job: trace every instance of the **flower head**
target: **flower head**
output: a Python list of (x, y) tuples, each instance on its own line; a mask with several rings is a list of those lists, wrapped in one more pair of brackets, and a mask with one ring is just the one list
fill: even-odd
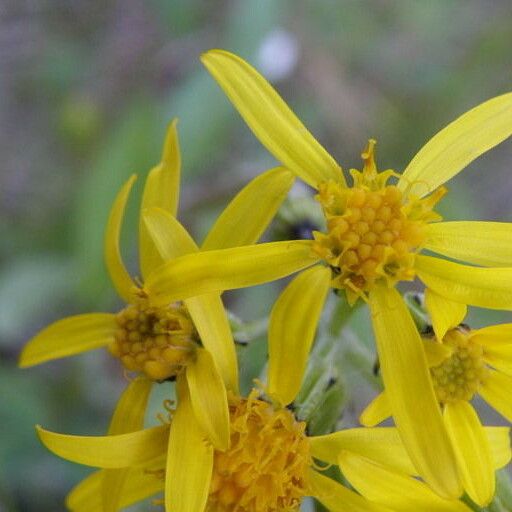
[[(432, 317), (435, 335), (424, 335), (423, 340), (435, 393), (443, 412), (443, 418), (457, 457), (465, 490), (474, 501), (481, 506), (486, 506), (494, 495), (495, 481), (491, 442), (486, 435), (477, 413), (471, 404), (471, 400), (478, 394), (507, 419), (512, 422), (512, 402), (505, 394), (504, 390), (512, 386), (512, 374), (508, 354), (512, 345), (512, 324), (497, 325), (474, 330), (462, 323), (467, 308), (461, 304), (453, 303), (430, 291), (426, 298), (426, 304)], [(361, 416), (361, 422), (367, 426), (375, 426), (391, 414), (385, 391), (367, 407)]]
[(271, 404), (260, 398), (258, 390), (253, 389), (247, 398), (232, 396), (230, 400), (230, 429), (231, 441), (230, 448), (224, 452), (215, 451), (208, 501), (213, 508), (222, 512), (273, 510), (291, 511), (296, 509), (301, 502), (303, 497), (310, 494), (309, 481), (309, 469), (313, 462), (309, 443), (306, 433), (306, 424), (296, 420), (292, 412), (285, 408), (276, 408)]
[(439, 401), (443, 405), (460, 401), (470, 401), (481, 386), (485, 384), (489, 376), (489, 369), (484, 360), (484, 351), (482, 346), (474, 342), (469, 330), (463, 326), (448, 331), (442, 341), (443, 346), (447, 349), (446, 357), (430, 369), (436, 395)]
[(115, 357), (120, 359), (124, 367), (129, 370), (143, 373), (153, 380), (163, 380), (175, 377), (190, 363), (194, 361), (198, 344), (198, 336), (187, 309), (183, 305), (173, 304), (166, 308), (154, 308), (144, 299), (137, 304), (129, 305), (118, 313), (116, 319), (118, 326), (114, 336), (114, 340), (108, 345), (109, 352)]
[[(152, 383), (170, 379), (186, 380), (197, 419), (210, 441), (221, 450), (227, 449), (229, 442), (229, 416), (226, 389), (238, 392), (238, 368), (231, 328), (219, 293), (198, 294), (181, 299), (156, 303), (152, 293), (145, 285), (146, 278), (166, 260), (178, 258), (185, 254), (254, 243), (261, 236), (293, 183), (293, 175), (285, 169), (277, 168), (267, 171), (244, 187), (226, 208), (212, 228), (200, 248), (177, 219), (181, 160), (175, 120), (168, 129), (161, 162), (148, 173), (143, 193), (139, 226), (139, 247), (141, 279), (131, 277), (120, 255), (119, 239), (125, 207), (136, 177), (132, 176), (119, 191), (110, 213), (105, 236), (105, 262), (115, 288), (126, 304), (119, 313), (94, 313), (74, 316), (55, 322), (36, 335), (23, 349), (19, 365), (25, 367), (105, 346), (126, 370), (137, 372), (143, 379), (137, 379), (130, 384), (120, 400), (109, 429), (110, 434), (121, 434), (142, 428), (145, 410), (138, 405), (146, 403)], [(156, 221), (167, 232), (173, 232), (173, 237), (160, 237), (156, 245), (148, 231)], [(107, 499), (113, 504), (119, 497), (119, 492), (112, 492)], [(105, 481), (110, 484), (111, 473)]]
[(364, 167), (362, 171), (352, 170), (353, 186), (349, 188), (331, 180), (320, 184), (316, 198), (321, 205), (326, 219), (327, 233), (314, 232), (315, 242), (311, 248), (332, 268), (333, 276), (331, 286), (345, 290), (351, 304), (361, 297), (365, 298), (372, 288), (381, 281), (390, 287), (401, 281), (414, 279), (416, 274), (414, 266), (416, 253), (420, 250), (426, 237), (427, 223), (440, 220), (440, 216), (432, 210), (447, 190), (441, 186), (435, 193), (423, 199), (403, 192), (396, 186), (387, 182), (397, 174), (390, 170), (378, 173), (374, 157), (375, 140), (370, 140), (363, 154)]
[[(51, 325), (42, 331), (26, 344), (20, 356), (20, 366), (27, 367), (50, 360), (75, 354), (113, 343), (115, 336), (119, 336), (119, 323), (114, 314), (99, 313), (82, 315), (67, 318)], [(142, 293), (142, 289), (137, 279), (132, 279), (123, 262), (120, 252), (119, 241), (125, 207), (137, 176), (131, 176), (119, 191), (110, 212), (105, 235), (104, 252), (106, 265), (113, 284), (120, 297), (129, 305), (137, 304)], [(175, 121), (168, 128), (162, 160), (148, 175), (144, 191), (142, 207), (159, 206), (175, 214), (177, 209), (179, 186), (180, 164), (179, 151)], [(140, 266), (143, 277), (157, 264), (158, 253), (141, 222), (140, 231)], [(135, 310), (128, 306), (131, 316)], [(123, 316), (121, 311), (119, 318)]]

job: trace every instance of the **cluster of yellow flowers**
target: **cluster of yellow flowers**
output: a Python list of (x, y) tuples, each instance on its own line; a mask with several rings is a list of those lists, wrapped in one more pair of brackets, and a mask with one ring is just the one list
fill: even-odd
[[(373, 139), (363, 152), (363, 170), (350, 170), (350, 180), (262, 76), (240, 57), (214, 49), (201, 59), (262, 144), (283, 164), (260, 175), (241, 190), (220, 216), (201, 245), (197, 245), (177, 218), (180, 177), (180, 151), (175, 121), (169, 126), (161, 162), (148, 173), (140, 211), (139, 242), (141, 280), (129, 276), (119, 251), (119, 237), (124, 211), (135, 177), (130, 178), (115, 199), (106, 230), (105, 260), (114, 285), (127, 306), (118, 313), (92, 313), (66, 318), (47, 327), (27, 344), (19, 361), (23, 367), (105, 346), (124, 368), (137, 374), (120, 397), (106, 437), (90, 437), (59, 434), (37, 427), (40, 439), (53, 453), (72, 461), (100, 468), (71, 491), (66, 502), (70, 510), (112, 512), (164, 491), (163, 504), (167, 512), (270, 512), (298, 510), (305, 496), (313, 496), (331, 512), (468, 511), (489, 505), (495, 493), (495, 472), (511, 459), (509, 427), (483, 426), (470, 402), (477, 392), (506, 419), (512, 422), (512, 323), (472, 330), (462, 322), (468, 306), (512, 310), (512, 224), (496, 222), (444, 222), (434, 209), (447, 191), (444, 184), (477, 157), (512, 135), (512, 92), (492, 99), (465, 113), (430, 139), (400, 175), (393, 170), (377, 171)], [(305, 422), (295, 417), (293, 403), (299, 393), (324, 304), (331, 288), (345, 294), (350, 306), (363, 300), (370, 309), (384, 389), (360, 416), (362, 426), (312, 437)], [(221, 297), (222, 292), (276, 280), (302, 270), (286, 287), (272, 308), (268, 330), (269, 359), (266, 381), (244, 397), (239, 392), (237, 357), (230, 325)], [(314, 239), (257, 243), (287, 196), (296, 176), (318, 191), (316, 198), (325, 217), (326, 232), (314, 232)], [(396, 284), (418, 278), (425, 284), (425, 306), (432, 320), (432, 334), (420, 333)], [(161, 425), (145, 428), (144, 418), (152, 385), (165, 380), (175, 381), (176, 403), (165, 401)], [(390, 415), (397, 427), (376, 427)], [(333, 465), (344, 478), (332, 477)], [(425, 250), (442, 257), (421, 254)]]

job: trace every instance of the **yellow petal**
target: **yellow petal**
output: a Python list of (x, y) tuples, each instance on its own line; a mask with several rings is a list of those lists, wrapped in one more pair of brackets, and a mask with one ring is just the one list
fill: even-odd
[[(141, 206), (141, 212), (149, 208), (158, 207), (176, 216), (179, 198), (181, 160), (177, 129), (177, 119), (173, 119), (168, 128), (161, 162), (150, 171), (146, 179)], [(141, 215), (139, 225), (139, 245), (141, 273), (144, 278), (163, 261), (149, 235), (145, 224)]]
[(19, 364), (21, 368), (32, 366), (47, 361), (77, 354), (104, 346), (114, 340), (114, 334), (118, 327), (113, 314), (103, 313), (92, 313), (68, 317), (56, 322), (47, 327), (40, 332), (26, 344), (20, 356)]
[(387, 397), (404, 445), (420, 475), (438, 494), (451, 498), (459, 496), (461, 491), (455, 459), (434, 392), (421, 339), (405, 303), (397, 291), (380, 286), (371, 291), (369, 299), (381, 370)]
[(436, 494), (425, 484), (414, 478), (400, 474), (388, 469), (383, 466), (368, 459), (344, 450), (338, 459), (341, 470), (349, 482), (355, 489), (369, 500), (388, 507), (392, 510), (398, 512), (470, 512), (470, 509), (458, 501), (443, 499)]
[(472, 341), (481, 345), (484, 349), (483, 356), (486, 362), (495, 368), (507, 374), (512, 376), (512, 324), (499, 324), (472, 331), (471, 336)]
[(178, 119), (174, 118), (168, 126), (160, 163), (164, 177), (158, 178), (157, 182), (163, 186), (157, 191), (158, 184), (152, 185), (152, 190), (149, 197), (147, 206), (157, 206), (165, 209), (175, 216), (177, 215), (179, 202), (181, 171), (181, 155), (177, 127)]
[(442, 222), (428, 224), (426, 241), (424, 247), (432, 251), (451, 258), (478, 265), (494, 267), (512, 267), (512, 223), (496, 222), (456, 221), (452, 222)]
[(384, 507), (368, 501), (356, 493), (330, 478), (329, 478), (314, 470), (310, 470), (309, 477), (313, 496), (319, 501), (331, 512), (392, 512)]
[(227, 388), (238, 394), (238, 366), (234, 341), (229, 322), (220, 294), (216, 293), (212, 293), (190, 298), (185, 300), (185, 304), (191, 316), (196, 329), (203, 345), (213, 357), (221, 375)]
[(427, 359), (428, 366), (431, 368), (439, 365), (453, 354), (453, 350), (450, 346), (445, 344), (439, 343), (433, 340), (423, 340), (423, 345)]
[(471, 337), (478, 343), (486, 345), (498, 345), (512, 343), (512, 322), (507, 324), (498, 324), (477, 329), (471, 331)]
[(460, 473), (464, 488), (473, 501), (482, 507), (487, 506), (494, 496), (495, 488), (495, 478), (489, 442), (477, 415), (472, 406), (466, 401), (458, 401), (445, 404), (444, 411), (444, 417), (446, 425), (459, 465)]
[(452, 301), (438, 294), (431, 289), (427, 289), (425, 293), (425, 305), (431, 317), (435, 334), (436, 334), (437, 340), (442, 341), (447, 331), (459, 325), (465, 317), (467, 312), (467, 306), (462, 303)]
[(147, 229), (161, 257), (161, 262), (198, 251), (198, 247), (187, 231), (177, 219), (168, 212), (160, 208), (153, 208), (148, 210), (144, 210), (142, 215)]
[(202, 250), (219, 249), (253, 244), (257, 242), (272, 220), (293, 184), (294, 176), (289, 170), (282, 168), (276, 168), (268, 171), (255, 178), (239, 192), (221, 214), (208, 234), (201, 247)]
[(163, 209), (176, 216), (179, 201), (180, 183), (181, 159), (177, 126), (178, 121), (175, 117), (168, 126), (162, 154), (161, 161), (158, 165), (150, 171), (146, 180), (142, 201), (142, 208), (158, 207)]
[(361, 414), (358, 421), (365, 427), (374, 427), (391, 416), (391, 409), (385, 392), (382, 392), (369, 404)]
[(129, 274), (123, 262), (120, 252), (120, 235), (125, 208), (132, 187), (136, 179), (136, 175), (132, 175), (128, 181), (123, 186), (117, 196), (112, 207), (108, 221), (105, 235), (104, 250), (104, 254), (106, 265), (113, 283), (120, 297), (129, 303), (133, 300), (133, 292), (136, 286)]
[(509, 421), (512, 421), (512, 397), (510, 392), (512, 389), (512, 377), (499, 372), (498, 371), (490, 370), (489, 374), (484, 384), (481, 385), (479, 389), (479, 394), (497, 411)]
[(418, 276), (427, 286), (440, 295), (450, 300), (475, 306), (496, 309), (512, 309), (512, 268), (485, 268), (466, 266), (432, 257), (424, 256), (416, 256), (416, 268)]
[(319, 183), (331, 180), (344, 183), (344, 179), (340, 168), (334, 160), (316, 140), (267, 81), (249, 64), (237, 56), (223, 50), (212, 50), (203, 55), (201, 59), (204, 64), (260, 141), (280, 162), (311, 186), (317, 187)]
[(268, 394), (285, 406), (292, 402), (300, 389), (308, 358), (324, 303), (330, 288), (331, 272), (328, 268), (318, 265), (303, 272), (288, 285), (278, 298), (272, 310), (269, 325), (269, 340)]
[[(165, 464), (165, 458), (159, 458), (158, 463), (155, 467), (148, 467), (118, 470), (119, 471), (126, 471), (128, 476), (125, 481), (125, 485), (118, 504), (118, 510), (129, 506), (150, 497), (163, 490), (164, 486), (163, 480), (158, 479), (155, 475), (147, 472), (147, 469), (162, 469)], [(103, 512), (105, 511), (100, 490), (104, 475), (107, 470), (101, 470), (93, 473), (87, 477), (74, 487), (66, 498), (66, 508), (73, 512)]]
[(179, 405), (173, 419), (168, 447), (165, 489), (165, 506), (166, 512), (203, 512), (207, 501), (213, 465), (213, 446), (205, 440), (205, 434), (198, 424), (191, 405), (188, 392), (180, 393)]
[(512, 377), (512, 342), (505, 345), (499, 345), (486, 346), (484, 350), (484, 360), (494, 368)]
[(121, 396), (117, 404), (109, 426), (108, 435), (116, 435), (141, 430), (144, 426), (144, 420), (147, 404), (153, 383), (152, 381), (144, 377), (137, 377), (130, 383)]
[(346, 450), (385, 465), (389, 468), (407, 474), (415, 474), (416, 472), (404, 447), (396, 428), (379, 427), (375, 428), (359, 428), (345, 429), (331, 434), (309, 438), (311, 445), (312, 455), (316, 458), (331, 464), (337, 464), (339, 455), (342, 451)]
[(228, 402), (224, 384), (211, 354), (207, 350), (197, 349), (195, 361), (186, 368), (186, 376), (189, 389), (191, 402), (194, 413), (200, 426), (216, 449), (224, 451), (228, 448), (230, 435)]
[(101, 483), (103, 479), (104, 470), (100, 470), (92, 473), (76, 485), (68, 494), (66, 498), (66, 508), (73, 512), (85, 512), (89, 510), (101, 512), (103, 506), (101, 492)]
[(501, 469), (509, 463), (512, 457), (512, 453), (510, 439), (510, 427), (483, 427), (489, 443), (493, 464), (495, 469)]
[[(143, 429), (144, 425), (144, 419), (148, 400), (152, 387), (152, 381), (144, 377), (138, 377), (132, 381), (123, 393), (117, 404), (109, 426), (108, 435), (118, 435)], [(101, 490), (103, 497), (103, 512), (116, 512), (119, 508), (126, 485), (131, 470), (123, 468), (121, 469), (113, 469), (103, 470), (103, 480)]]
[(183, 256), (169, 261), (152, 273), (146, 282), (146, 289), (157, 306), (203, 294), (252, 286), (279, 279), (311, 265), (320, 259), (317, 255), (313, 254), (309, 240), (268, 243), (243, 247), (199, 252)]
[(169, 426), (160, 426), (125, 434), (110, 436), (77, 436), (54, 433), (46, 430), (39, 426), (36, 426), (37, 433), (42, 443), (51, 451), (62, 458), (81, 464), (103, 468), (120, 468), (145, 464), (158, 456), (165, 451), (167, 445)]
[(451, 123), (435, 135), (414, 157), (404, 172), (399, 182), (399, 187), (403, 190), (412, 185), (412, 192), (421, 196), (431, 192), (454, 176), (471, 162), (485, 152), (509, 137), (512, 133), (512, 92), (491, 99), (470, 110)]
[(121, 468), (117, 469), (104, 469), (103, 480), (101, 487), (99, 491), (102, 498), (102, 512), (116, 512), (119, 510), (127, 479), (131, 471), (130, 468)]
[(74, 487), (66, 497), (66, 508), (72, 512), (87, 512), (91, 511), (96, 512), (102, 512), (103, 506), (101, 491), (101, 485), (105, 470), (99, 470), (91, 474)]

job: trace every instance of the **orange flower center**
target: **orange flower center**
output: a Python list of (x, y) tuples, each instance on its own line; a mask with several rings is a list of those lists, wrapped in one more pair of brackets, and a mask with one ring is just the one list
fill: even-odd
[(470, 331), (463, 328), (458, 328), (448, 331), (443, 340), (443, 344), (449, 346), (453, 351), (451, 355), (436, 367), (430, 369), (437, 398), (442, 403), (452, 402), (460, 400), (471, 400), (478, 389), (487, 379), (489, 370), (483, 358), (483, 347), (471, 340)]
[(365, 163), (362, 171), (352, 170), (353, 186), (349, 188), (342, 184), (331, 181), (320, 184), (317, 198), (321, 205), (327, 222), (327, 233), (315, 232), (314, 250), (329, 264), (333, 271), (333, 286), (347, 291), (348, 298), (352, 302), (365, 295), (377, 281), (384, 280), (391, 286), (402, 280), (412, 280), (415, 276), (414, 263), (415, 255), (420, 249), (425, 237), (426, 223), (441, 219), (432, 209), (445, 193), (445, 189), (441, 188), (425, 199), (405, 195), (397, 186), (387, 184), (388, 180), (396, 174), (392, 171), (377, 172), (374, 157), (375, 141), (371, 141), (362, 156)]
[(297, 421), (289, 409), (276, 409), (270, 404), (257, 398), (258, 390), (253, 390), (247, 399), (230, 397), (231, 446), (227, 452), (215, 452), (212, 478), (208, 503), (209, 509), (218, 512), (284, 512), (297, 510), (303, 497), (308, 494), (307, 473), (312, 461), (310, 453), (310, 445), (305, 433), (305, 423)]
[(112, 355), (120, 359), (125, 368), (129, 370), (144, 373), (152, 380), (163, 380), (174, 377), (191, 361), (194, 356), (197, 345), (197, 333), (185, 307), (177, 303), (165, 308), (150, 307), (145, 300), (137, 304), (128, 306), (119, 312), (116, 319), (119, 327), (115, 335), (115, 340), (107, 347)]

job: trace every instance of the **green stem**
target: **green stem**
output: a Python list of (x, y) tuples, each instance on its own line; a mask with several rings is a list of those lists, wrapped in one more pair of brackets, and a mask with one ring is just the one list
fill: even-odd
[(229, 319), (235, 340), (238, 343), (245, 344), (264, 335), (266, 335), (269, 321), (268, 317), (263, 318), (248, 322), (244, 322), (233, 314), (229, 312)]
[(338, 299), (337, 301), (335, 310), (332, 315), (331, 320), (329, 323), (329, 329), (333, 337), (338, 337), (350, 318), (359, 308), (362, 305), (363, 301), (359, 300), (352, 306), (348, 303), (345, 292), (340, 292), (336, 293)]
[(351, 329), (345, 329), (344, 336), (346, 343), (345, 349), (343, 353), (344, 362), (346, 365), (356, 369), (362, 377), (366, 380), (369, 385), (377, 391), (381, 391), (383, 386), (379, 375), (374, 372), (375, 362), (376, 362), (375, 355), (363, 345), (359, 341), (354, 333)]
[(352, 306), (348, 304), (345, 293), (341, 291), (333, 293), (327, 302), (326, 307), (326, 311), (324, 315), (325, 322), (322, 322), (323, 328), (320, 328), (318, 337), (319, 339), (315, 346), (314, 353), (321, 357), (330, 356), (332, 351), (333, 347), (340, 343), (340, 338), (344, 327), (348, 322), (351, 317), (361, 305), (361, 300)]

